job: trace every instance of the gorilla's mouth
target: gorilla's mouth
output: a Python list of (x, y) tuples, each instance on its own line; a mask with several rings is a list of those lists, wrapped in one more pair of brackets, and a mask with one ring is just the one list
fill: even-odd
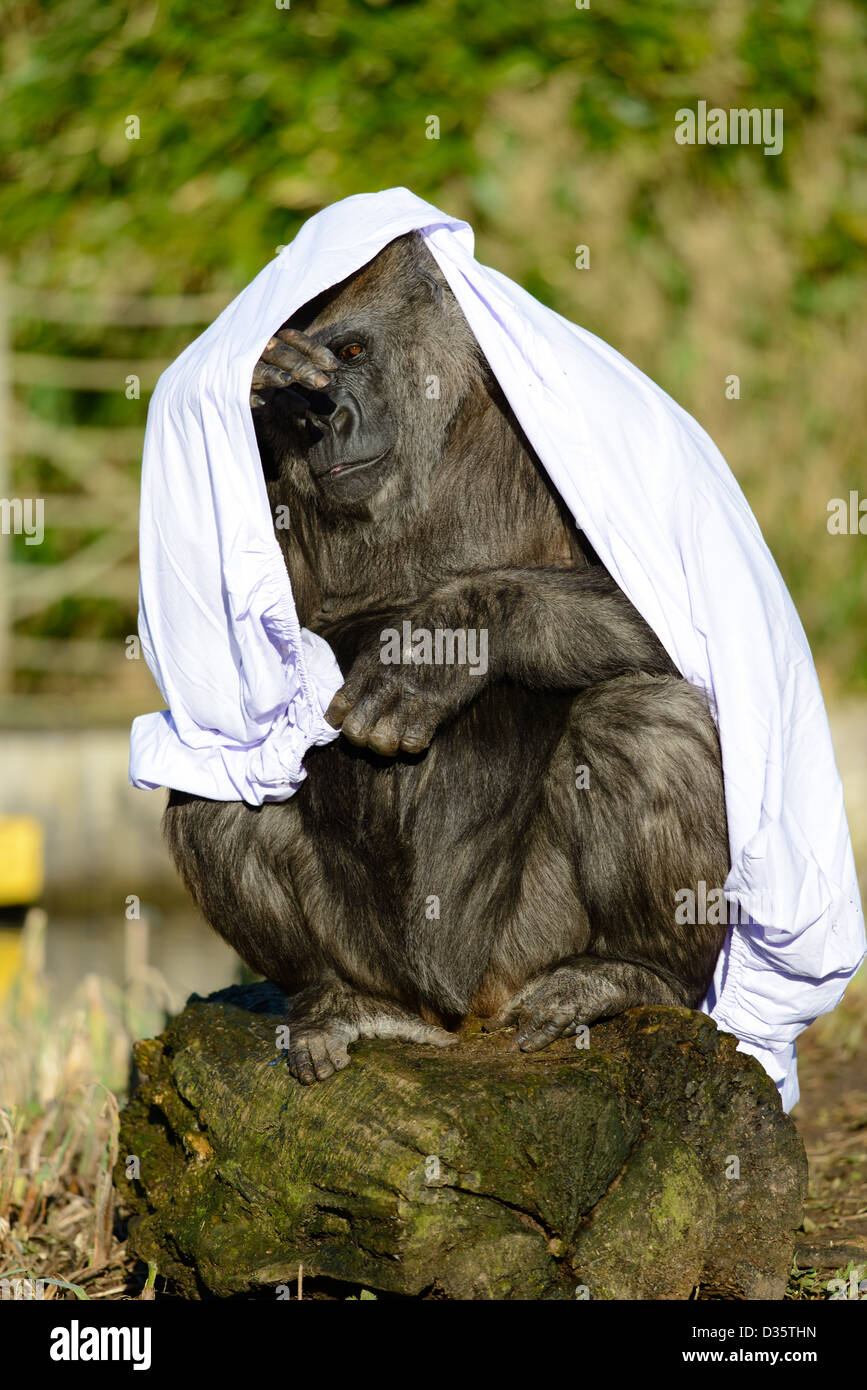
[(391, 450), (387, 448), (377, 455), (367, 458), (340, 462), (329, 469), (321, 476), (333, 477), (339, 474), (359, 471), (382, 461)]

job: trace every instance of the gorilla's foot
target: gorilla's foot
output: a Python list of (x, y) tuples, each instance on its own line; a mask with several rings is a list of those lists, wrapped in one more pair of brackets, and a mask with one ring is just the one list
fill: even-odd
[(684, 1004), (686, 990), (679, 988), (673, 979), (671, 985), (649, 968), (636, 963), (582, 956), (558, 966), (528, 982), (495, 1017), (484, 1025), (487, 1032), (516, 1024), (516, 1045), (526, 1053), (539, 1050), (557, 1038), (574, 1034), (581, 1025), (618, 1014), (630, 1007), (653, 1004), (675, 1006)]
[(310, 986), (294, 996), (290, 1004), (288, 1063), (291, 1072), (300, 1083), (309, 1085), (326, 1079), (349, 1064), (348, 1046), (362, 1038), (385, 1038), (444, 1047), (457, 1042), (457, 1037), (443, 1028), (428, 1024), (409, 1010), (396, 1003), (361, 994), (339, 983)]

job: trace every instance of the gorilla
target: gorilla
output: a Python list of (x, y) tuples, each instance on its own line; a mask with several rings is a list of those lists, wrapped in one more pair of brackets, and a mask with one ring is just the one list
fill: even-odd
[[(256, 807), (171, 792), (163, 826), (178, 868), (204, 916), (249, 965), (290, 995), (288, 1066), (301, 1084), (320, 1082), (349, 1063), (348, 1046), (360, 1038), (383, 1037), (447, 1046), (470, 1013), (491, 1030), (516, 1025), (516, 1046), (529, 1053), (591, 1022), (637, 1005), (698, 1006), (710, 982), (726, 926), (676, 921), (677, 891), (726, 881), (729, 855), (719, 740), (704, 694), (683, 680), (656, 636), (609, 575), (546, 478), (435, 260), (415, 231), (393, 241), (359, 271), (309, 303), (270, 340), (253, 375), (251, 405), (272, 510), (288, 509), (289, 529), (276, 526), (301, 623), (331, 643), (346, 679), (325, 715), (342, 736), (305, 756), (306, 781), (293, 798)], [(396, 660), (385, 655), (396, 634), (411, 638)]]

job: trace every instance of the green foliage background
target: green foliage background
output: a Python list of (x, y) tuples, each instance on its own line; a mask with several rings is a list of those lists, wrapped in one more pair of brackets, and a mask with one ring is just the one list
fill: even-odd
[[(701, 1), (590, 0), (589, 10), (565, 0), (298, 0), (282, 10), (271, 0), (115, 4), (100, 0), (13, 0), (5, 5), (0, 210), (4, 251), (17, 282), (52, 290), (163, 292), (238, 290), (312, 212), (347, 194), (402, 184), (475, 224), (478, 255), (618, 347), (695, 415), (718, 442), (747, 493), (807, 626), (827, 691), (867, 686), (867, 536), (829, 536), (826, 505), (855, 487), (866, 497), (865, 426), (867, 167), (865, 8), (848, 0)], [(675, 111), (703, 99), (709, 106), (782, 108), (786, 145), (777, 158), (755, 147), (682, 147), (674, 141)], [(49, 418), (129, 425), (143, 404), (33, 388), (33, 404)], [(133, 619), (110, 604), (66, 600), (34, 631), (128, 633)], [(105, 356), (173, 354), (183, 346), (184, 334), (131, 330), (119, 323)], [(93, 354), (93, 329), (51, 330), (24, 323), (18, 346)], [(59, 554), (48, 545), (20, 557), (39, 564)], [(590, 270), (574, 268), (578, 244), (590, 246)], [(725, 399), (725, 378), (739, 375), (741, 399)], [(124, 135), (129, 115), (140, 118), (140, 139)], [(41, 480), (40, 461), (23, 464), (27, 480)], [(439, 139), (426, 138), (431, 115), (440, 121)]]

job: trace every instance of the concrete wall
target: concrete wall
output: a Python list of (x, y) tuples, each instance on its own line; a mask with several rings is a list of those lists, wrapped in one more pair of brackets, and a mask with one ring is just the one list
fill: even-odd
[[(82, 909), (96, 909), (131, 893), (157, 900), (174, 900), (182, 891), (161, 838), (159, 824), (165, 802), (165, 791), (140, 792), (127, 785), (128, 743), (126, 731), (109, 729), (80, 732), (0, 731), (0, 813), (30, 813), (44, 823), (46, 838), (46, 896), (49, 902), (78, 900)], [(849, 704), (834, 710), (831, 720), (863, 888), (867, 885), (867, 705)]]
[(86, 731), (0, 731), (0, 813), (28, 813), (40, 819), (45, 827), (46, 897), (49, 901), (73, 899), (99, 908), (127, 895), (173, 897), (179, 892), (175, 870), (161, 840), (160, 823), (167, 793), (138, 791), (128, 785), (129, 738), (125, 730), (102, 729)]

